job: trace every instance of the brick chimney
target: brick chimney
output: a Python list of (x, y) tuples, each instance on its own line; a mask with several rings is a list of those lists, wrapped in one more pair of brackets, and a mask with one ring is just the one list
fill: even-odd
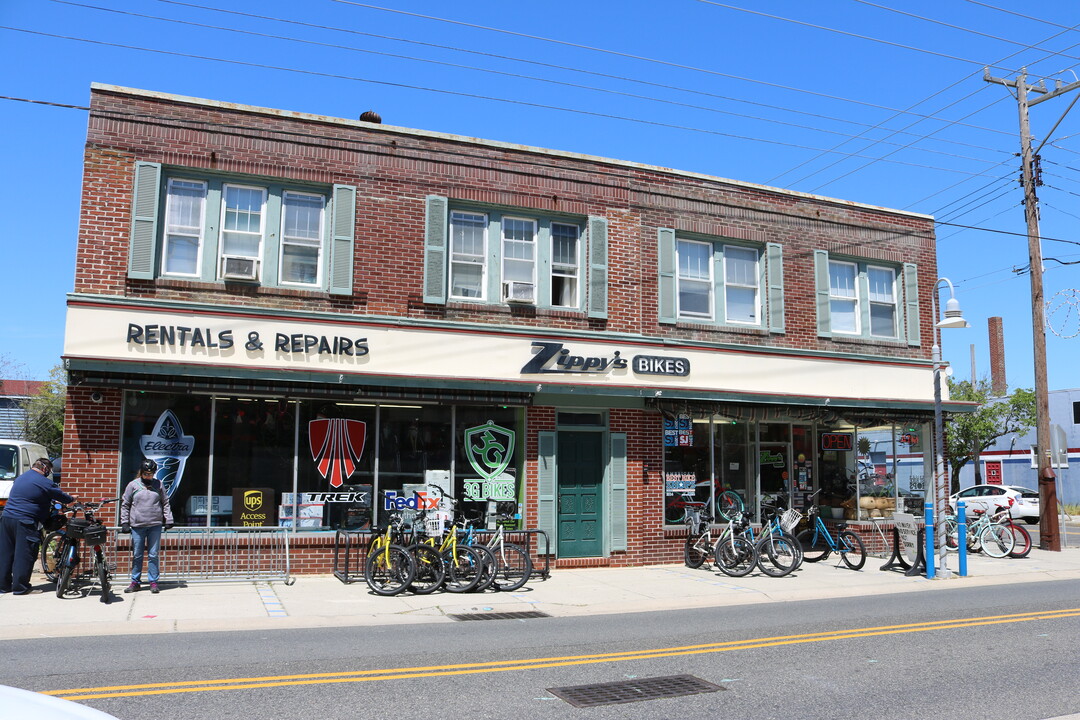
[(1003, 326), (1001, 317), (989, 317), (988, 322), (991, 380), (992, 393), (994, 397), (1004, 397), (1007, 393), (1006, 371), (1003, 336)]

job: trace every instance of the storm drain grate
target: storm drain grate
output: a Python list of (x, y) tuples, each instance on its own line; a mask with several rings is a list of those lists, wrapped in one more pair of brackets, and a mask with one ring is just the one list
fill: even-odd
[(518, 612), (502, 612), (480, 613), (451, 614), (447, 617), (457, 621), (472, 621), (485, 620), (508, 619), (523, 619), (546, 618), (551, 616), (545, 613), (537, 611), (522, 611)]
[(690, 675), (671, 676), (639, 679), (607, 683), (556, 688), (548, 688), (549, 692), (576, 707), (590, 707), (676, 697), (715, 692), (726, 689)]

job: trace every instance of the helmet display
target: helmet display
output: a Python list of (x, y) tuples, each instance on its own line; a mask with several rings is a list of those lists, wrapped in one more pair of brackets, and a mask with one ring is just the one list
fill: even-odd
[(150, 459), (145, 459), (142, 463), (140, 469), (140, 474), (142, 473), (149, 472), (156, 473), (158, 469), (158, 464), (154, 460)]

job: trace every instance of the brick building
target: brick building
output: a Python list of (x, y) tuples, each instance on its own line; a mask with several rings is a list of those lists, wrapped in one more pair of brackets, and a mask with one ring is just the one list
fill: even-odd
[(933, 221), (925, 216), (628, 162), (357, 121), (94, 84), (91, 98), (74, 293), (69, 296), (65, 358), (71, 379), (64, 452), (66, 484), (85, 495), (114, 494), (146, 456), (159, 459), (178, 524), (216, 526), (243, 522), (244, 493), (262, 489), (273, 506), (263, 522), (292, 527), (300, 572), (327, 572), (335, 528), (362, 528), (415, 490), (442, 487), (471, 512), (493, 497), (519, 501), (523, 525), (546, 530), (559, 565), (652, 563), (680, 559), (684, 500), (712, 501), (729, 488), (755, 513), (761, 496), (781, 493), (796, 501), (811, 490), (855, 519), (860, 495), (922, 496), (932, 408), (930, 295), (936, 279)]

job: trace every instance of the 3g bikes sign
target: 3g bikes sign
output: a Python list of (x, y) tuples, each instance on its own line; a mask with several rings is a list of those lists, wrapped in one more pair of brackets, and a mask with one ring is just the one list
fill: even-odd
[(467, 429), (464, 434), (465, 453), (474, 472), (481, 477), (464, 481), (465, 499), (479, 501), (490, 499), (499, 500), (516, 500), (516, 485), (515, 478), (506, 472), (513, 458), (516, 440), (515, 431), (497, 425), (490, 420), (485, 424)]

